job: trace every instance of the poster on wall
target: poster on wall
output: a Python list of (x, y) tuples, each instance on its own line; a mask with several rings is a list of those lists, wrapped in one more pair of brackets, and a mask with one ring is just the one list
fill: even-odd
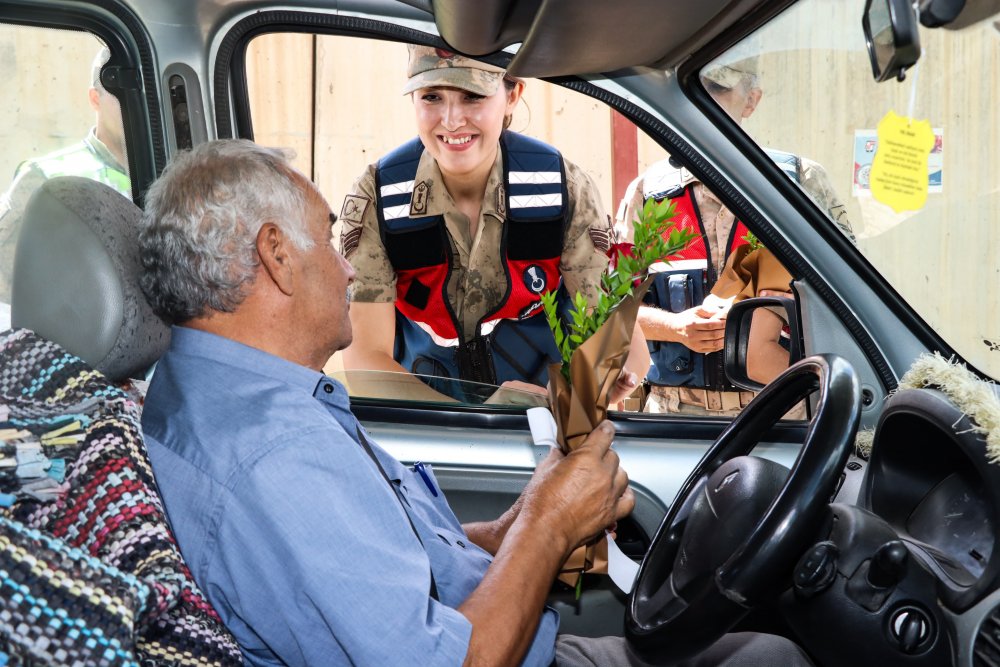
[[(852, 184), (852, 192), (853, 196), (870, 195), (870, 171), (878, 144), (877, 131), (872, 129), (855, 130), (853, 175)], [(943, 128), (934, 128), (934, 145), (928, 157), (928, 194), (941, 193), (943, 189)]]

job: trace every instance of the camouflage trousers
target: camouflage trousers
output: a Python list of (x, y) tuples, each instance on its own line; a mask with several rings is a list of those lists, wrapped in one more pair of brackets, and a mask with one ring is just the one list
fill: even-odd
[(755, 396), (754, 392), (740, 391), (721, 391), (684, 387), (650, 386), (648, 395), (643, 411), (649, 413), (667, 413), (709, 416), (736, 416)]

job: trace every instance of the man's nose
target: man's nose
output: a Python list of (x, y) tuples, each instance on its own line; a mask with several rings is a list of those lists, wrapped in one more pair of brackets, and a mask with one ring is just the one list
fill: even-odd
[(344, 268), (347, 275), (347, 280), (349, 284), (353, 282), (356, 276), (356, 272), (353, 267), (344, 256), (338, 253), (339, 258)]

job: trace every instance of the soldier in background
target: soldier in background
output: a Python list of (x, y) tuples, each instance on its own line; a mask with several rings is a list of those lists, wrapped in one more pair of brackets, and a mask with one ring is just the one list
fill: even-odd
[[(735, 416), (754, 397), (751, 392), (740, 391), (727, 383), (721, 363), (726, 309), (706, 302), (731, 253), (746, 242), (748, 231), (720, 199), (688, 171), (669, 158), (656, 163), (629, 185), (616, 215), (616, 236), (621, 240), (632, 241), (632, 223), (640, 214), (645, 200), (673, 199), (677, 212), (675, 222), (700, 236), (683, 252), (671, 257), (669, 269), (658, 275), (647, 300), (652, 302), (639, 310), (638, 321), (649, 344), (653, 363), (647, 376), (649, 392), (644, 410), (648, 412), (725, 416)], [(756, 57), (710, 68), (701, 76), (705, 87), (726, 113), (739, 124), (753, 113), (763, 94), (758, 82)], [(850, 235), (845, 206), (837, 197), (827, 174), (819, 164), (792, 154), (768, 149), (770, 157), (815, 200), (831, 219)]]
[[(14, 253), (24, 210), (32, 194), (48, 179), (68, 175), (85, 177), (105, 183), (126, 196), (131, 198), (131, 183), (127, 167), (127, 155), (119, 101), (103, 87), (100, 81), (101, 69), (111, 56), (109, 50), (104, 46), (93, 59), (91, 83), (88, 93), (89, 104), (95, 112), (95, 124), (83, 140), (69, 147), (58, 150), (41, 157), (24, 161), (17, 167), (12, 183), (0, 199), (0, 302), (7, 304), (10, 300)], [(9, 321), (0, 321), (0, 331), (9, 327)]]

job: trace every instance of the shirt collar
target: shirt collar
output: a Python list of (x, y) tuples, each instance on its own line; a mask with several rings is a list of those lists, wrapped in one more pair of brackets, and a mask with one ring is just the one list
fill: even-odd
[(98, 139), (96, 135), (96, 127), (92, 127), (84, 140), (92, 152), (94, 152), (101, 161), (107, 165), (122, 173), (127, 173), (125, 168), (121, 165), (105, 144)]
[[(170, 351), (191, 356), (208, 358), (240, 368), (246, 372), (266, 377), (305, 391), (324, 401), (346, 395), (346, 390), (336, 381), (320, 372), (295, 363), (258, 349), (212, 333), (181, 326), (173, 326), (171, 334)], [(321, 390), (324, 383), (334, 387), (334, 391), (328, 392)]]

